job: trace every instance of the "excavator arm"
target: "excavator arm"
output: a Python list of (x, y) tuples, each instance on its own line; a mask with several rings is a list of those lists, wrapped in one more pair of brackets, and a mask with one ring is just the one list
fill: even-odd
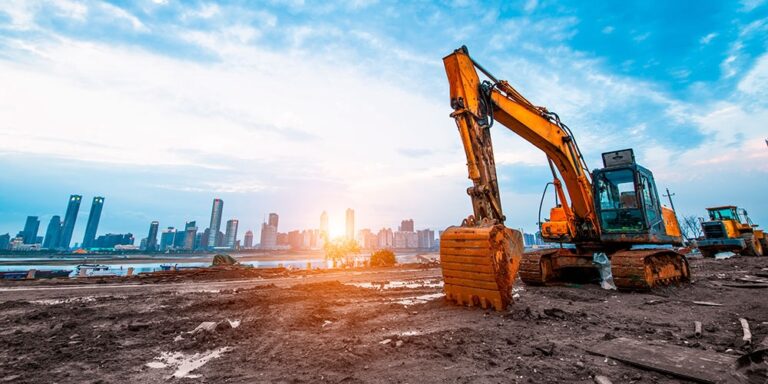
[[(502, 214), (490, 135), (489, 130), (495, 120), (546, 153), (553, 174), (555, 189), (562, 206), (554, 208), (551, 214), (551, 222), (542, 224), (543, 235), (563, 241), (578, 239), (582, 241), (596, 240), (599, 236), (598, 224), (594, 213), (592, 187), (590, 176), (576, 142), (567, 127), (559, 121), (557, 115), (529, 102), (505, 81), (499, 81), (470, 58), (465, 47), (461, 47), (443, 59), (450, 86), (451, 107), (455, 110), (451, 115), (456, 121), (467, 158), (469, 177), (473, 182), (473, 187), (467, 189), (473, 203), (475, 221), (489, 220), (503, 224), (505, 218)], [(480, 81), (478, 70), (484, 73), (491, 81)], [(564, 190), (560, 177), (565, 185)]]

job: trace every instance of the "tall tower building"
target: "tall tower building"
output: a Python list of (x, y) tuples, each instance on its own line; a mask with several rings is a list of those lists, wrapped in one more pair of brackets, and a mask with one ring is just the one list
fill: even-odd
[(346, 239), (350, 240), (354, 240), (354, 235), (355, 233), (354, 229), (355, 225), (354, 210), (350, 208), (349, 207), (346, 211)]
[(253, 246), (253, 233), (251, 230), (247, 230), (244, 236), (244, 247), (247, 248), (252, 248)]
[(401, 224), (399, 228), (399, 231), (404, 232), (413, 232), (415, 231), (414, 222), (412, 219), (408, 219), (401, 221)]
[(268, 225), (273, 226), (276, 232), (278, 229), (278, 224), (279, 218), (278, 214), (274, 213), (270, 213), (269, 216)]
[(92, 203), (86, 228), (84, 238), (82, 244), (82, 248), (88, 248), (92, 247), (95, 240), (98, 226), (104, 202), (104, 197), (94, 197)]
[(185, 232), (183, 248), (189, 250), (193, 250), (195, 247), (195, 243), (198, 229), (196, 225), (196, 221), (186, 222), (185, 228)]
[(320, 236), (325, 238), (326, 239), (328, 238), (329, 234), (328, 229), (329, 231), (329, 220), (328, 215), (326, 211), (323, 211), (320, 216)]
[(24, 244), (35, 244), (37, 241), (37, 235), (39, 228), (40, 221), (37, 216), (28, 216), (26, 220), (24, 229), (23, 234), (23, 240)]
[(217, 198), (213, 200), (213, 204), (209, 229), (209, 237), (207, 243), (208, 247), (213, 247), (217, 244), (216, 240), (221, 228), (221, 224), (223, 208), (223, 200)]
[(150, 225), (148, 236), (147, 235), (146, 250), (148, 252), (152, 252), (157, 250), (157, 236), (159, 228), (159, 221), (152, 221)]
[(270, 250), (275, 248), (277, 244), (277, 232), (275, 227), (266, 223), (262, 223), (261, 233), (260, 248)]
[(70, 195), (69, 201), (61, 231), (60, 241), (58, 247), (67, 249), (69, 248), (78, 214), (82, 197), (81, 195)]
[(60, 217), (61, 216), (56, 215), (51, 218), (46, 231), (44, 240), (43, 244), (43, 248), (50, 249), (54, 249), (58, 247), (60, 239), (62, 223)]
[(237, 219), (232, 219), (227, 221), (225, 237), (225, 245), (226, 247), (234, 249), (236, 244), (237, 238), (237, 234), (239, 222)]

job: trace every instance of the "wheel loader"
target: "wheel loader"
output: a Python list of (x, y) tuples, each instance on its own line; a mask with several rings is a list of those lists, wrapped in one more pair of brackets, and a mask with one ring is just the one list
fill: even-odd
[[(467, 189), (474, 212), (458, 226), (451, 226), (442, 233), (440, 244), (440, 254), (446, 298), (460, 304), (504, 309), (512, 301), (510, 289), (518, 272), (525, 284), (547, 285), (594, 277), (598, 269), (592, 259), (601, 254), (608, 256), (615, 286), (623, 290), (649, 289), (656, 286), (688, 281), (690, 277), (687, 259), (671, 247), (683, 244), (681, 233), (674, 211), (661, 205), (652, 172), (637, 164), (631, 148), (603, 154), (603, 168), (589, 171), (573, 134), (556, 113), (532, 104), (507, 82), (497, 79), (471, 58), (466, 47), (461, 47), (443, 59), (450, 89), (450, 103), (466, 157), (469, 177), (473, 185)], [(539, 225), (543, 239), (556, 247), (523, 254), (522, 233), (504, 226), (505, 218), (502, 209), (490, 130), (497, 122), (544, 152), (552, 174), (557, 203), (550, 211), (549, 219)], [(482, 72), (486, 79), (481, 81), (478, 71)], [(634, 249), (641, 244), (646, 249)]]
[(703, 257), (714, 257), (717, 253), (728, 251), (750, 256), (764, 256), (768, 250), (768, 239), (762, 230), (758, 229), (758, 225), (753, 223), (749, 217), (747, 211), (734, 206), (721, 206), (717, 207), (707, 208), (709, 220), (701, 223), (704, 239), (698, 241), (698, 247)]

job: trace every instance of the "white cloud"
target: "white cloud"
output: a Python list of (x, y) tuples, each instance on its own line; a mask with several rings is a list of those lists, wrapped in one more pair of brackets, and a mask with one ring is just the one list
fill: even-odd
[(141, 32), (148, 32), (149, 28), (137, 17), (124, 9), (111, 4), (104, 2), (100, 2), (99, 6), (104, 12), (113, 18), (119, 20), (124, 20), (129, 22), (134, 30)]
[(714, 38), (718, 36), (718, 34), (714, 32), (712, 32), (701, 38), (699, 41), (701, 44), (706, 45), (710, 43)]
[(603, 28), (601, 32), (604, 34), (610, 34), (614, 32), (615, 28), (612, 26), (607, 26)]
[(756, 97), (759, 100), (766, 100), (768, 97), (768, 53), (765, 53), (755, 61), (754, 65), (738, 83), (738, 90), (752, 97)]
[[(312, 58), (275, 53), (236, 42), (221, 42), (213, 35), (203, 46), (223, 47), (220, 63), (204, 65), (163, 57), (139, 49), (66, 40), (37, 43), (35, 51), (43, 55), (16, 52), (15, 62), (0, 61), (0, 79), (6, 91), (0, 95), (0, 152), (33, 154), (91, 162), (149, 166), (191, 166), (218, 169), (225, 174), (246, 178), (305, 177), (333, 180), (348, 187), (377, 184), (380, 199), (396, 199), (379, 180), (438, 178), (438, 174), (425, 171), (429, 165), (462, 161), (454, 123), (447, 116), (447, 107), (339, 64), (327, 65)], [(423, 157), (423, 165), (415, 165), (410, 158), (397, 155), (397, 149), (414, 143), (429, 143), (437, 148), (451, 148), (449, 152), (436, 152)], [(375, 197), (351, 194), (343, 188), (335, 196), (363, 204)], [(234, 183), (236, 191), (256, 191), (260, 183)], [(382, 164), (373, 172), (366, 164)], [(205, 183), (192, 187), (209, 188)]]
[(742, 6), (740, 10), (740, 11), (745, 12), (750, 12), (758, 7), (759, 7), (765, 3), (765, 0), (741, 0), (741, 4)]

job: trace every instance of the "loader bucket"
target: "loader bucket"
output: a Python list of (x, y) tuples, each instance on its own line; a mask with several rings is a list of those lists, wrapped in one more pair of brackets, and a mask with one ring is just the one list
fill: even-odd
[(450, 227), (445, 230), (440, 239), (440, 257), (444, 283), (444, 290), (447, 299), (460, 305), (490, 307), (502, 312), (512, 301), (511, 289), (519, 268), (523, 250), (522, 234), (518, 231), (507, 228), (502, 225), (494, 225), (485, 227)]

